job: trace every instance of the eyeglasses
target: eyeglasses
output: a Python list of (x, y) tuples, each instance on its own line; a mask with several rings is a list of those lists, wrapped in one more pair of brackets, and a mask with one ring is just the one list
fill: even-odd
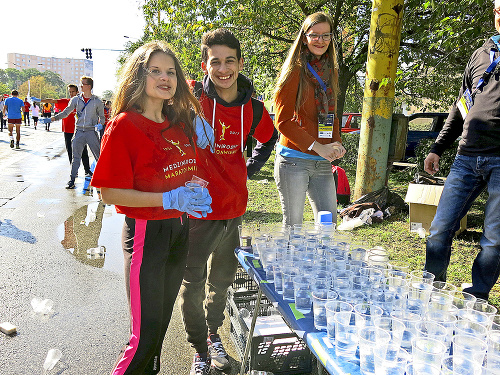
[[(151, 77), (156, 79), (162, 76), (163, 72), (159, 69), (155, 68), (144, 68), (145, 71), (147, 75), (151, 76)], [(176, 71), (174, 70), (168, 70), (168, 71), (164, 73), (170, 78), (175, 77), (176, 75)]]
[(493, 9), (493, 13), (498, 16), (500, 16), (500, 8), (495, 8), (497, 9)]
[(309, 33), (311, 34), (305, 34), (305, 36), (311, 40), (316, 41), (320, 39), (320, 38), (324, 41), (330, 41), (332, 38), (333, 33), (318, 34), (314, 33)]

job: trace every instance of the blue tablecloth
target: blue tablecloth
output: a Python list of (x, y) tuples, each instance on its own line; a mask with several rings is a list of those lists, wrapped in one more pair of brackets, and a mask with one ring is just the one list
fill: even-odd
[(303, 314), (295, 310), (294, 304), (283, 300), (282, 296), (275, 291), (273, 283), (268, 283), (266, 279), (265, 273), (259, 260), (256, 260), (252, 254), (238, 248), (235, 251), (239, 262), (245, 270), (260, 287), (265, 296), (276, 305), (278, 310), (291, 329), (300, 337), (304, 340), (311, 351), (318, 359), (329, 373), (333, 375), (360, 375), (359, 360), (356, 359), (352, 362), (339, 359), (335, 354), (335, 349), (327, 336), (326, 332), (316, 330), (314, 327), (313, 316), (312, 312), (307, 314)]

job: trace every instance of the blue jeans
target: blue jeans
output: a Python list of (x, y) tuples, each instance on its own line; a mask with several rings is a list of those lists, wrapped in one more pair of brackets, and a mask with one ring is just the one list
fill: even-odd
[(283, 225), (290, 225), (302, 223), (305, 199), (307, 194), (314, 213), (315, 221), (319, 211), (330, 211), (333, 215), (333, 222), (336, 223), (336, 213), (337, 207), (336, 190), (331, 163), (326, 160), (315, 160), (287, 157), (277, 154), (275, 158), (275, 163), (274, 176), (279, 194), (283, 213)]
[(452, 241), (455, 233), (459, 228), (461, 219), (468, 211), (474, 201), (485, 187), (489, 195), (486, 203), (484, 227), (480, 242), (481, 250), (474, 261), (472, 268), (472, 280), (473, 286), (464, 290), (480, 298), (487, 299), (490, 291), (498, 279), (500, 272), (500, 156), (471, 156), (457, 155), (446, 180), (436, 213), (430, 229), (430, 235), (427, 240), (425, 270), (435, 274), (438, 281), (445, 281), (447, 268), (450, 261)]

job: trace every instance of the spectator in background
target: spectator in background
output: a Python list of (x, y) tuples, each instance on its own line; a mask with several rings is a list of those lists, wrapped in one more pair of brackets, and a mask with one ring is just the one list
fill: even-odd
[(5, 125), (5, 121), (3, 115), (3, 109), (5, 102), (5, 98), (4, 100), (3, 95), (0, 95), (0, 115), (1, 113), (0, 120), (0, 131), (4, 132), (3, 131), (3, 129)]
[(16, 149), (20, 149), (20, 128), (22, 120), (22, 113), (24, 106), (24, 102), (18, 98), (18, 90), (13, 90), (11, 94), (12, 96), (5, 100), (5, 104), (3, 110), (3, 115), (8, 114), (8, 127), (10, 139), (10, 147), (14, 149), (14, 144), (13, 129), (15, 124), (16, 130)]
[(30, 125), (30, 119), (29, 117), (31, 104), (28, 102), (27, 98), (25, 98), (24, 103), (24, 125)]
[[(70, 164), (72, 163), (73, 156), (72, 153), (72, 139), (74, 135), (75, 131), (75, 118), (76, 110), (75, 110), (69, 114), (68, 117), (62, 119), (62, 130), (64, 134), (66, 148)], [(78, 88), (75, 84), (71, 84), (67, 86), (70, 98), (52, 99), (43, 99), (47, 103), (52, 103), (58, 111), (62, 111), (68, 106), (70, 99), (78, 95)], [(92, 173), (90, 168), (89, 157), (88, 153), (87, 146), (84, 146), (81, 156), (82, 163), (84, 167), (86, 177), (91, 177)]]
[[(51, 113), (52, 107), (50, 103), (44, 103), (43, 107), (42, 108), (42, 117), (47, 118), (51, 118)], [(49, 131), (50, 127), (50, 123), (48, 120), (45, 124), (45, 130), (48, 131)]]
[(97, 163), (100, 153), (100, 141), (96, 132), (97, 129), (101, 128), (104, 121), (104, 107), (102, 101), (96, 96), (92, 94), (93, 82), (92, 77), (82, 76), (80, 80), (81, 83), (82, 93), (71, 98), (67, 106), (63, 111), (51, 118), (52, 122), (69, 116), (75, 109), (77, 118), (76, 123), (76, 130), (72, 140), (72, 162), (71, 166), (70, 179), (67, 184), (66, 188), (71, 189), (75, 188), (75, 180), (80, 164), (83, 150), (88, 144)]
[(32, 116), (34, 124), (34, 129), (36, 130), (37, 125), (40, 111), (40, 107), (38, 106), (36, 102), (34, 102), (32, 108)]

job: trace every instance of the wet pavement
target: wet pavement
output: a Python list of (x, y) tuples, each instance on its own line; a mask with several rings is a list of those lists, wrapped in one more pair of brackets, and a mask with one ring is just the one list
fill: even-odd
[[(95, 191), (84, 192), (85, 178), (76, 179), (77, 190), (66, 190), (65, 185), (68, 179), (69, 166), (60, 125), (57, 121), (48, 133), (40, 127), (36, 130), (22, 126), (21, 150), (11, 150), (6, 130), (0, 133), (0, 323), (7, 321), (17, 326), (18, 335), (11, 337), (0, 333), (0, 375), (41, 374), (47, 352), (54, 347), (62, 351), (62, 358), (48, 374), (73, 375), (109, 374), (121, 347), (127, 341), (129, 319), (123, 277), (123, 263), (120, 241), (123, 216), (116, 213), (113, 206), (105, 205), (98, 201)], [(193, 352), (186, 340), (178, 305), (176, 305), (163, 347), (160, 374), (188, 374)], [(54, 302), (52, 312), (47, 315), (36, 314), (30, 304), (34, 298), (49, 299)], [(231, 356), (236, 356), (229, 338), (228, 318), (220, 334)], [(233, 361), (232, 375), (238, 372), (239, 364)], [(79, 173), (83, 177), (83, 167)], [(212, 369), (212, 374), (220, 373)]]

